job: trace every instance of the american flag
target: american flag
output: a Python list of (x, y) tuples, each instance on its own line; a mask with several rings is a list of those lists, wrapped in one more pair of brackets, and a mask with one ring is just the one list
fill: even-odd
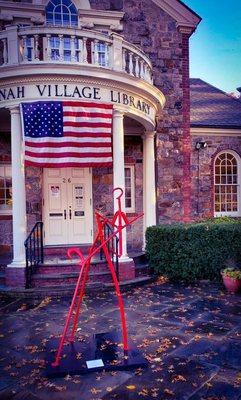
[(113, 106), (107, 104), (90, 102), (70, 101), (57, 102), (53, 101), (43, 101), (31, 103), (22, 103), (22, 114), (23, 128), (25, 139), (25, 164), (30, 166), (49, 167), (108, 167), (112, 166), (112, 153), (111, 138)]

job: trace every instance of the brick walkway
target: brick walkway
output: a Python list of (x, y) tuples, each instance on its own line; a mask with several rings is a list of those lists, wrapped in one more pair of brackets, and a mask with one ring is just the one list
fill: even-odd
[[(59, 300), (47, 298), (43, 301), (29, 300), (2, 301), (0, 310), (1, 318), (0, 345), (0, 399), (29, 400), (33, 399), (70, 400), (115, 399), (120, 400), (155, 399), (162, 400), (241, 400), (241, 295), (227, 295), (219, 285), (208, 282), (193, 286), (188, 286), (157, 282), (148, 286), (134, 289), (124, 294), (124, 298), (130, 335), (149, 362), (149, 367), (145, 370), (138, 369), (133, 371), (91, 373), (84, 376), (66, 376), (65, 378), (49, 380), (44, 377), (44, 350), (47, 340), (61, 332), (63, 324), (63, 317), (69, 306), (70, 299)], [(118, 327), (119, 319), (114, 293), (109, 292), (90, 296), (86, 298), (77, 334), (87, 341), (89, 333), (106, 331)]]

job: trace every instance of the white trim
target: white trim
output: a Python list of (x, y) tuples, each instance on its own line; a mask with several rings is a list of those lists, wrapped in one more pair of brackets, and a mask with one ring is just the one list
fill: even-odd
[[(125, 169), (128, 168), (130, 169), (131, 187), (131, 207), (126, 207), (125, 205), (125, 209), (127, 213), (134, 213), (135, 211), (135, 165), (133, 165), (125, 164)], [(125, 188), (126, 190), (126, 186), (125, 184)]]
[[(1, 204), (0, 207), (0, 216), (12, 215), (12, 204), (10, 209), (1, 209)], [(11, 173), (11, 184), (12, 182), (12, 167), (11, 163), (2, 163), (0, 164), (0, 168), (3, 167), (4, 169), (10, 167)], [(5, 170), (4, 173), (4, 180), (6, 180)], [(11, 186), (11, 191), (12, 189), (12, 184)]]
[(241, 136), (241, 129), (235, 129), (217, 128), (200, 128), (192, 127), (190, 132), (192, 136), (210, 136), (214, 135), (219, 136), (233, 136), (238, 137), (236, 136)]
[[(213, 175), (214, 195), (213, 193), (214, 199), (214, 217), (221, 217), (225, 216), (236, 217), (240, 217), (241, 213), (241, 161), (240, 156), (236, 152), (232, 150), (227, 149), (219, 152), (216, 156), (214, 160), (213, 167)], [(228, 212), (216, 212), (215, 209), (215, 187), (217, 186), (215, 182), (215, 178), (216, 174), (215, 167), (217, 158), (222, 154), (223, 154), (226, 153), (233, 155), (237, 161), (237, 184), (234, 184), (234, 186), (237, 186), (237, 210), (235, 213), (234, 211)]]

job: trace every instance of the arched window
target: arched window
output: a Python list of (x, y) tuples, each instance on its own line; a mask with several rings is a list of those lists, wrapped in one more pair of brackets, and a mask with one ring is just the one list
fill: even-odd
[(78, 15), (77, 10), (75, 6), (71, 0), (50, 0), (47, 5), (46, 10), (46, 20), (47, 24), (53, 25), (64, 26), (78, 26)]
[(240, 177), (239, 170), (240, 160), (238, 156), (234, 152), (230, 151), (224, 151), (217, 156), (215, 160), (214, 187), (215, 185), (215, 216), (220, 216), (225, 215), (236, 216), (240, 215)]

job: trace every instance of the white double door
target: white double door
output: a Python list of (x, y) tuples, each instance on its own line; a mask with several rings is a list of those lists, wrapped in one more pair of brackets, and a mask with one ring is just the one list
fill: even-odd
[(77, 244), (92, 243), (93, 221), (92, 198), (92, 170), (88, 168), (46, 168), (44, 171), (44, 199), (43, 204), (45, 245)]

